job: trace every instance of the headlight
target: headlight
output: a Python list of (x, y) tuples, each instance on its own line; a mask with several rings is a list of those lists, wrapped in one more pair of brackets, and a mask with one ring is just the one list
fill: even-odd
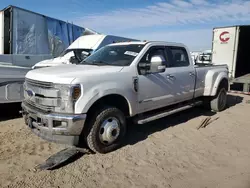
[(79, 85), (64, 85), (56, 84), (55, 87), (57, 89), (59, 89), (60, 94), (61, 102), (60, 106), (55, 108), (55, 111), (58, 112), (70, 113), (74, 113), (74, 107), (75, 103), (79, 98), (82, 92), (81, 91), (81, 86)]

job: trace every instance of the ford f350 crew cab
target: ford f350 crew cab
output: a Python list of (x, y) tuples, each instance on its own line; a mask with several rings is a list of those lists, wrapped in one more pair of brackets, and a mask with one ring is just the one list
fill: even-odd
[(184, 45), (175, 43), (159, 42), (128, 42), (107, 45), (88, 57), (79, 64), (72, 64), (63, 66), (51, 67), (29, 71), (26, 76), (26, 80), (24, 85), (25, 91), (25, 99), (22, 104), (24, 118), (27, 125), (39, 136), (48, 140), (66, 144), (74, 145), (78, 147), (86, 143), (90, 149), (96, 152), (103, 153), (112, 151), (119, 147), (126, 133), (127, 119), (131, 119), (138, 124), (143, 124), (195, 106), (206, 102), (213, 111), (220, 111), (225, 109), (227, 96), (228, 84), (228, 71), (227, 66), (221, 65), (216, 66), (203, 64), (199, 65), (193, 65), (189, 50)]

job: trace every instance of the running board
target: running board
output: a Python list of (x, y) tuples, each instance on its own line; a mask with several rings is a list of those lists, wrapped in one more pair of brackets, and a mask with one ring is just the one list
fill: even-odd
[(204, 102), (200, 101), (195, 101), (197, 102), (190, 103), (183, 105), (180, 107), (169, 109), (166, 110), (162, 112), (151, 114), (153, 115), (147, 115), (143, 117), (138, 117), (138, 119), (134, 121), (138, 124), (144, 124), (161, 118), (177, 113), (181, 111), (183, 111), (190, 108), (200, 105)]

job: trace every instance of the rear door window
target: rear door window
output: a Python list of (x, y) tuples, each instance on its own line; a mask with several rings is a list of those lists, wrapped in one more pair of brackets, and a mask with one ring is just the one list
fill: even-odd
[(167, 48), (167, 52), (170, 58), (170, 62), (169, 67), (182, 67), (189, 66), (190, 64), (188, 55), (186, 49), (182, 47), (176, 47), (168, 46)]

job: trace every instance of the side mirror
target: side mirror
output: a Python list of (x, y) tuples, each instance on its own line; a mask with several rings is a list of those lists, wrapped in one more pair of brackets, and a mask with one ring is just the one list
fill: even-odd
[(150, 73), (160, 73), (165, 72), (166, 66), (165, 66), (163, 61), (163, 57), (159, 55), (156, 55), (152, 57), (151, 60), (150, 69)]
[(72, 64), (73, 63), (75, 59), (74, 56), (71, 56), (69, 60)]
[(139, 63), (139, 67), (141, 72), (143, 75), (153, 73), (158, 73), (165, 72), (166, 66), (164, 65), (162, 56), (158, 55), (156, 55), (152, 57), (150, 63)]
[(69, 60), (69, 62), (73, 64), (77, 64), (78, 62), (78, 61), (75, 56), (71, 56)]

